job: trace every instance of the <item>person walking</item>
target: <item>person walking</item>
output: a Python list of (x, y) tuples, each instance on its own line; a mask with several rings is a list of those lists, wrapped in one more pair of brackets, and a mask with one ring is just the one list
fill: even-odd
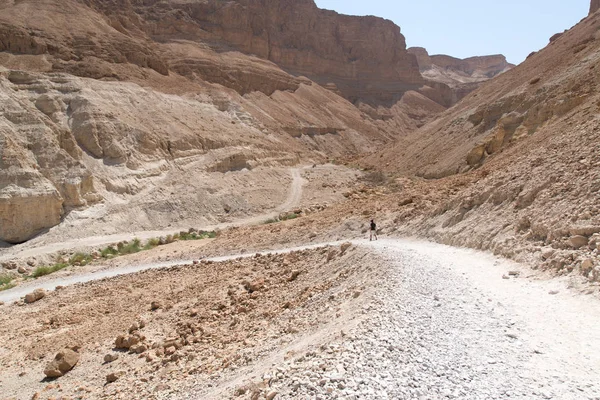
[(370, 226), (370, 241), (374, 240), (373, 239), (374, 236), (376, 241), (377, 239), (378, 241), (377, 234), (377, 226), (373, 219), (372, 221), (371, 219)]

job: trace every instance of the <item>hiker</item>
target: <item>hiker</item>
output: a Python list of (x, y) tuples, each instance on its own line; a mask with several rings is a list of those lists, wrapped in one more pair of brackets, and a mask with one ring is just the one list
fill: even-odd
[(375, 222), (373, 221), (375, 220), (371, 220), (370, 225), (370, 241), (374, 240), (373, 239), (373, 235), (375, 238), (375, 240), (378, 240), (377, 235), (377, 227)]

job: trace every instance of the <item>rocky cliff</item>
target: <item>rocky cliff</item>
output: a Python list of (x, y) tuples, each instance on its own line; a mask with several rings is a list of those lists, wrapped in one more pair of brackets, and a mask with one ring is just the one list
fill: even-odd
[(425, 78), (449, 84), (451, 86), (459, 86), (466, 83), (483, 82), (509, 70), (515, 67), (515, 65), (508, 63), (505, 56), (501, 55), (494, 55), (474, 57), (461, 59), (445, 55), (429, 55), (426, 49), (418, 47), (408, 48), (409, 53), (414, 54), (417, 58), (420, 70)]
[[(393, 105), (407, 90), (417, 90), (424, 85), (415, 57), (406, 51), (405, 39), (398, 27), (390, 21), (375, 17), (352, 17), (317, 8), (313, 0), (241, 0), (225, 2), (210, 0), (205, 2), (187, 1), (165, 3), (161, 1), (146, 1), (137, 5), (134, 10), (146, 20), (146, 29), (151, 37), (162, 42), (180, 40), (183, 36), (200, 38), (219, 51), (232, 48), (271, 61), (294, 76), (305, 76), (322, 85), (334, 85), (341, 94), (352, 102)], [(202, 69), (202, 64), (188, 63), (184, 66), (176, 63), (173, 67), (177, 72), (186, 67), (191, 71)]]

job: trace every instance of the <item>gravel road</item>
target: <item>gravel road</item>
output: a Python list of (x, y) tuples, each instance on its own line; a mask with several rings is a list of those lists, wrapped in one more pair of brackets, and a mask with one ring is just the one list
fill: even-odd
[(523, 267), (482, 253), (415, 241), (382, 240), (367, 244), (387, 260), (388, 279), (381, 283), (377, 293), (362, 309), (368, 318), (341, 340), (276, 366), (264, 376), (271, 384), (263, 393), (277, 394), (277, 399), (544, 399), (600, 399), (600, 304), (594, 298), (571, 294), (560, 281), (535, 280), (519, 277), (506, 280), (501, 277), (513, 270), (523, 274), (527, 272)]

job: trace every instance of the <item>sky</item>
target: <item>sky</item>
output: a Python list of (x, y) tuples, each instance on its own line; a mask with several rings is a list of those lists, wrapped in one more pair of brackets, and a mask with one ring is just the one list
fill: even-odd
[(408, 47), (425, 47), (430, 54), (444, 54), (460, 58), (482, 55), (504, 54), (510, 62), (517, 64), (523, 61), (531, 52), (539, 50), (547, 45), (552, 35), (570, 28), (588, 15), (591, 0), (421, 0), (315, 0), (319, 7), (351, 15), (373, 15), (392, 20), (399, 26), (406, 39)]

